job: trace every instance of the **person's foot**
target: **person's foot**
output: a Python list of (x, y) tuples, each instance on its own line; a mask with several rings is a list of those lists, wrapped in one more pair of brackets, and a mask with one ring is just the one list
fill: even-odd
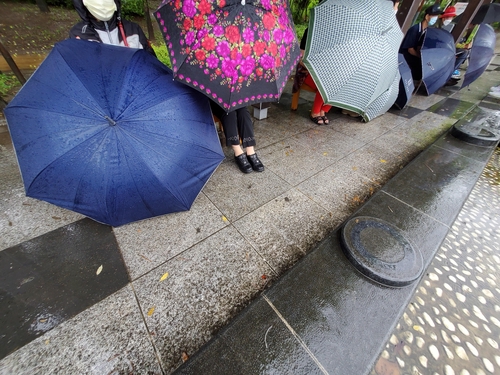
[(456, 79), (460, 79), (461, 75), (459, 70), (456, 70), (452, 73), (451, 78)]
[(261, 172), (265, 170), (264, 166), (258, 157), (256, 153), (255, 153), (251, 155), (247, 155), (248, 162), (250, 163), (252, 169), (257, 172)]
[(249, 162), (245, 153), (243, 153), (238, 156), (235, 156), (235, 160), (241, 172), (245, 173), (249, 173), (252, 172), (252, 167)]
[(325, 124), (322, 116), (320, 115), (315, 116), (311, 115), (310, 118), (315, 124), (319, 125), (323, 125)]
[(342, 114), (351, 116), (352, 117), (360, 117), (360, 115), (358, 113), (344, 109), (342, 109)]
[(329, 119), (327, 117), (325, 112), (324, 111), (320, 111), (322, 112), (320, 113), (323, 120), (323, 124), (326, 125), (330, 124), (329, 123)]

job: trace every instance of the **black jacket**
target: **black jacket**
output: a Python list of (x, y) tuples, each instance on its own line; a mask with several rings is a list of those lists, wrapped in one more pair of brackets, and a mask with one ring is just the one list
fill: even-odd
[[(92, 41), (103, 42), (98, 32), (115, 35), (119, 43), (123, 43), (123, 39), (121, 33), (118, 28), (118, 21), (120, 20), (121, 8), (121, 0), (115, 0), (117, 10), (111, 19), (107, 22), (99, 21), (93, 17), (83, 4), (83, 0), (73, 0), (74, 6), (82, 21), (73, 26), (69, 33), (69, 37)], [(121, 20), (127, 40), (137, 40), (145, 50), (155, 55), (154, 51), (140, 26), (136, 23), (125, 20)], [(118, 43), (109, 43), (113, 45)]]

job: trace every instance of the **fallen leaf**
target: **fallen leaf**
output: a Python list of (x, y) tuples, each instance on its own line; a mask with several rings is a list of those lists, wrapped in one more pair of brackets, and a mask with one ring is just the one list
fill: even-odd
[(327, 156), (328, 154), (329, 153), (325, 152), (324, 151), (323, 156)]
[(46, 341), (45, 339), (45, 343), (47, 346), (50, 342), (50, 341), (48, 338)]
[(147, 313), (148, 316), (152, 316), (152, 314), (153, 314), (155, 310), (155, 306), (152, 307), (152, 309), (151, 307)]
[(96, 275), (98, 275), (102, 272), (103, 268), (102, 264), (97, 270), (96, 273)]
[(60, 220), (61, 218), (62, 217), (52, 216), (52, 218), (56, 220)]
[(182, 353), (181, 357), (183, 362), (186, 362), (189, 358), (189, 357), (186, 352), (182, 352)]
[(224, 216), (222, 216), (222, 220), (225, 222), (228, 222), (228, 219)]
[(267, 280), (267, 276), (265, 274), (261, 276), (261, 279), (265, 280), (266, 278)]
[(165, 280), (169, 275), (167, 271), (165, 274), (164, 273), (160, 279), (160, 282)]
[(41, 323), (43, 323), (47, 322), (48, 319), (46, 318), (41, 318), (43, 319), (39, 319), (40, 324)]
[(387, 161), (383, 159), (380, 159), (380, 162), (383, 163), (387, 163)]

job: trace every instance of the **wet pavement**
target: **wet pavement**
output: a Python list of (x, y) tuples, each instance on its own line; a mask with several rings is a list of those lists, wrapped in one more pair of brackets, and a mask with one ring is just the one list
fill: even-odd
[(403, 314), (375, 365), (369, 375), (430, 374), (462, 375), (473, 374), (494, 374), (500, 371), (500, 254), (499, 250), (500, 234), (500, 149), (497, 149), (480, 177), (441, 247), (420, 283), (410, 303)]
[[(188, 358), (192, 357), (177, 370), (181, 373), (300, 373), (361, 374), (369, 372), (415, 292), (422, 293), (418, 283), (395, 289), (379, 285), (363, 276), (350, 264), (340, 248), (337, 229), (352, 215), (376, 217), (397, 227), (420, 253), (427, 269), (446, 236), (495, 148), (466, 144), (446, 133), (454, 123), (480, 112), (494, 118), (500, 102), (486, 96), (490, 86), (500, 84), (500, 60), (497, 56), (483, 76), (466, 90), (448, 86), (430, 97), (416, 95), (404, 111), (392, 111), (366, 124), (333, 111), (329, 126), (317, 126), (307, 119), (312, 97), (304, 92), (297, 112), (290, 112), (290, 86), (280, 101), (269, 109), (269, 118), (255, 122), (259, 154), (266, 166), (265, 173), (240, 174), (226, 147), (227, 160), (223, 162), (188, 212), (168, 215), (114, 228), (92, 222), (83, 216), (25, 197), (6, 125), (0, 126), (0, 266), (0, 326), (0, 374), (65, 373), (171, 373)], [(411, 362), (401, 355), (409, 349), (396, 338), (398, 349), (382, 356), (390, 363)], [(409, 318), (425, 331), (426, 316)], [(430, 363), (436, 350), (430, 348), (426, 363)], [(491, 240), (490, 247), (498, 252), (497, 241)], [(494, 356), (490, 361), (498, 372)]]

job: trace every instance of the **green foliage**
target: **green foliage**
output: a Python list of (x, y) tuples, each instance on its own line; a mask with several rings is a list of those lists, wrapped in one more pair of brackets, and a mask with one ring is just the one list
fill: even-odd
[(68, 9), (72, 9), (73, 7), (73, 1), (71, 0), (46, 0), (48, 6), (57, 6), (62, 7)]
[(128, 19), (133, 16), (144, 16), (144, 4), (143, 0), (122, 0), (122, 5), (121, 9), (122, 17)]
[(300, 43), (301, 40), (304, 32), (307, 27), (308, 27), (308, 24), (296, 24), (295, 27), (295, 29), (299, 43)]
[(164, 43), (160, 44), (151, 43), (154, 50), (159, 61), (171, 68), (171, 63), (168, 51)]
[(19, 82), (14, 74), (10, 73), (4, 74), (5, 73), (0, 73), (0, 97), (1, 97), (5, 98), (13, 89), (18, 87), (21, 86), (20, 82)]
[(322, 0), (290, 0), (290, 7), (292, 14), (294, 23), (299, 24), (307, 23), (310, 10), (316, 6)]

